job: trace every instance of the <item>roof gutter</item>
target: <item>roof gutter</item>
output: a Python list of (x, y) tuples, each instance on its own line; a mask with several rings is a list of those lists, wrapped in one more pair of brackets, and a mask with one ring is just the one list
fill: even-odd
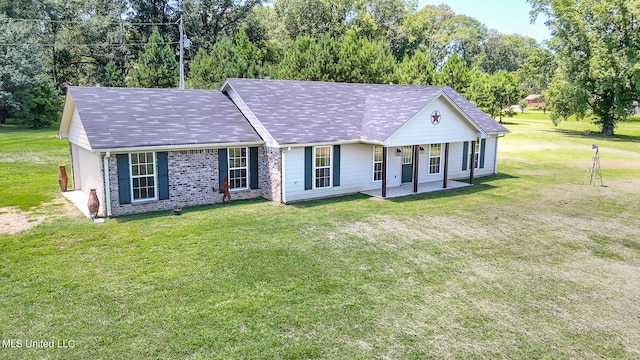
[(142, 146), (136, 147), (109, 148), (97, 149), (92, 149), (92, 152), (97, 153), (104, 152), (125, 153), (151, 151), (175, 151), (201, 149), (210, 149), (234, 147), (263, 146), (266, 142), (262, 141), (254, 141), (250, 142), (237, 142), (221, 143), (199, 144), (173, 145)]
[(281, 144), (277, 147), (283, 149), (288, 149), (294, 147), (321, 146), (336, 145), (362, 144), (382, 145), (381, 141), (374, 140), (352, 139), (353, 140), (348, 140), (326, 141), (322, 142), (302, 143)]
[(112, 218), (111, 205), (110, 182), (109, 166), (108, 164), (111, 154), (110, 152), (106, 152), (103, 158), (104, 175), (105, 185), (105, 201), (107, 217)]
[(281, 189), (282, 193), (281, 196), (281, 200), (283, 204), (287, 204), (286, 195), (286, 153), (290, 152), (292, 147), (288, 147), (282, 151), (282, 164), (281, 168), (282, 174), (282, 180)]

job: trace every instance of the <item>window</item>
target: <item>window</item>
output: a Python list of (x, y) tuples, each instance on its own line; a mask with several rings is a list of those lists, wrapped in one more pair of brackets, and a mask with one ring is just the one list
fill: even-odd
[(373, 180), (376, 181), (380, 181), (382, 180), (383, 168), (382, 169), (383, 163), (383, 147), (381, 146), (374, 146), (373, 157)]
[(403, 161), (402, 163), (403, 165), (412, 164), (413, 148), (412, 146), (404, 146), (403, 149)]
[(332, 146), (319, 146), (314, 148), (315, 153), (314, 158), (315, 188), (322, 188), (331, 186), (331, 156)]
[[(481, 144), (480, 138), (477, 138), (475, 142), (474, 164), (474, 168), (477, 169), (479, 168), (479, 160)], [(469, 162), (468, 166), (470, 169), (471, 165), (471, 147), (469, 147)]]
[(156, 160), (155, 153), (151, 152), (147, 152), (143, 153), (130, 153), (131, 179), (131, 191), (132, 201), (157, 200), (156, 184), (157, 182), (156, 175)]
[(441, 154), (441, 144), (431, 144), (429, 150), (429, 174), (440, 174)]
[(242, 147), (238, 148), (228, 148), (228, 183), (230, 189), (247, 189), (247, 176), (248, 170), (247, 151), (247, 147)]

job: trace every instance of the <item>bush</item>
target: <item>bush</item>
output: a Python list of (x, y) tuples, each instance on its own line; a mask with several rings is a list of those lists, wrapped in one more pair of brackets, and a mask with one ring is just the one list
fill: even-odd
[(33, 86), (20, 91), (15, 95), (20, 104), (20, 108), (15, 117), (19, 119), (23, 123), (33, 128), (49, 127), (59, 119), (60, 113), (60, 98), (51, 81), (47, 79), (44, 79)]

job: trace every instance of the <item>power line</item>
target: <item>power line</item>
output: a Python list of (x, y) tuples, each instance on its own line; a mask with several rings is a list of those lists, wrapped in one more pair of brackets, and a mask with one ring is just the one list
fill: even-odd
[[(65, 47), (80, 47), (84, 46), (95, 47), (109, 47), (114, 46), (112, 47), (123, 46), (137, 46), (146, 45), (149, 43), (125, 43), (121, 44), (117, 43), (90, 44), (63, 44), (59, 43), (55, 44), (37, 43), (32, 43), (28, 44), (0, 44), (0, 46), (23, 46), (46, 47), (51, 47), (56, 46)], [(160, 45), (172, 45), (179, 44), (179, 42), (164, 42), (160, 43), (154, 43)]]
[[(5, 18), (0, 18), (0, 20), (10, 20), (16, 22), (33, 22), (40, 23), (42, 22), (59, 23), (83, 24), (87, 23), (86, 21), (76, 20), (65, 20), (43, 19), (14, 18), (3, 17)], [(129, 25), (138, 26), (177, 26), (180, 21), (167, 23), (163, 22), (129, 22), (124, 20), (121, 22), (119, 21), (113, 21), (103, 22), (106, 24), (120, 25), (122, 23)]]

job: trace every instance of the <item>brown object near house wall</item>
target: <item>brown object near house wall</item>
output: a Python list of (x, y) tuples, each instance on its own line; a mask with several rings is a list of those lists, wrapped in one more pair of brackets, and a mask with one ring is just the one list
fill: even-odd
[(225, 201), (228, 202), (232, 201), (231, 200), (230, 192), (229, 191), (228, 178), (225, 176), (221, 185), (221, 189), (223, 192), (223, 197), (222, 202), (225, 203)]
[(97, 196), (96, 189), (90, 189), (90, 192), (88, 200), (88, 204), (87, 204), (89, 212), (92, 217), (96, 217), (98, 213), (100, 203)]
[(66, 172), (66, 168), (65, 165), (59, 165), (59, 171), (58, 178), (60, 189), (62, 192), (66, 192), (68, 187), (68, 176)]

